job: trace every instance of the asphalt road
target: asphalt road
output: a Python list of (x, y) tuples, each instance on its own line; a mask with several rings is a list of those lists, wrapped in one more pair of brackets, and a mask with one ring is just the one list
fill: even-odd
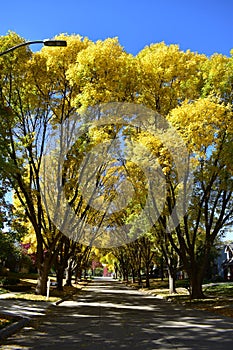
[(212, 350), (231, 349), (233, 340), (233, 320), (201, 311), (183, 308), (132, 289), (117, 281), (99, 278), (93, 281), (71, 300), (66, 301), (57, 306), (53, 306), (48, 309), (46, 315), (39, 317), (4, 342), (1, 348), (6, 350), (13, 349), (65, 349), (107, 350), (116, 349), (144, 350), (161, 349), (165, 350), (174, 349), (180, 349), (185, 350), (196, 349), (200, 350), (204, 349)]

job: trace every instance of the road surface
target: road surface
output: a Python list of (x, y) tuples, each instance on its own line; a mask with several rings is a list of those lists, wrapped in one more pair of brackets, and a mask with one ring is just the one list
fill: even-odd
[(165, 350), (174, 349), (190, 350), (195, 349), (201, 350), (205, 349), (212, 350), (231, 349), (233, 342), (233, 326), (232, 319), (210, 314), (203, 311), (188, 309), (170, 303), (132, 289), (119, 282), (111, 279), (98, 278), (89, 284), (77, 295), (71, 300), (65, 301), (57, 306), (53, 305), (47, 311), (46, 315), (36, 319), (29, 325), (7, 339), (1, 349), (9, 350), (16, 349), (55, 349), (116, 350), (120, 349), (144, 350), (161, 349)]

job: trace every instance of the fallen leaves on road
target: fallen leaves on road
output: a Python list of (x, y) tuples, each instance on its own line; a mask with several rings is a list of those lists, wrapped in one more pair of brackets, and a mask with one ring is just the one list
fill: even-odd
[(12, 316), (8, 315), (0, 314), (0, 329), (1, 329), (7, 326), (16, 321), (16, 318)]

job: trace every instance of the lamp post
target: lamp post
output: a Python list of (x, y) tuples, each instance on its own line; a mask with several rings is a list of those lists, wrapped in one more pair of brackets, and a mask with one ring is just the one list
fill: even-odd
[(45, 46), (63, 47), (67, 46), (67, 42), (64, 40), (54, 40), (46, 39), (44, 40), (40, 40), (30, 41), (22, 43), (19, 44), (6, 50), (6, 51), (0, 53), (0, 57), (1, 56), (10, 52), (14, 51), (14, 50), (23, 46), (27, 46), (33, 44), (42, 44)]

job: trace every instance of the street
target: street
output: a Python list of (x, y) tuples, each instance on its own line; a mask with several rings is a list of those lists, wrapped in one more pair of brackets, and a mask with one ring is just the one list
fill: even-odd
[(186, 309), (157, 298), (126, 287), (123, 283), (109, 278), (96, 278), (71, 300), (65, 301), (57, 306), (53, 305), (49, 308), (45, 316), (38, 317), (29, 325), (7, 339), (1, 348), (6, 350), (15, 349), (83, 349), (91, 350), (130, 349), (146, 350), (159, 349), (186, 349), (205, 349), (218, 350), (231, 348), (233, 339), (232, 319), (196, 310)]

